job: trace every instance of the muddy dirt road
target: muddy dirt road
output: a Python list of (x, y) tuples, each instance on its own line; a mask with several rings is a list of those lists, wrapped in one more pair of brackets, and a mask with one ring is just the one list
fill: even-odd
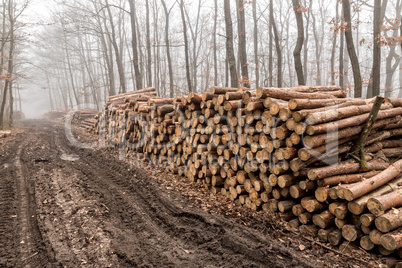
[(25, 121), (21, 133), (0, 146), (0, 267), (292, 267), (322, 267), (320, 263), (314, 261), (253, 229), (233, 223), (221, 216), (210, 214), (192, 205), (179, 195), (164, 189), (140, 169), (134, 168), (99, 150), (80, 149), (71, 145), (66, 138), (63, 125), (45, 121)]

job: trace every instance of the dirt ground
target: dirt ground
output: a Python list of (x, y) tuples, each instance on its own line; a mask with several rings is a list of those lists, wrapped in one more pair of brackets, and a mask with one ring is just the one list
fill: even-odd
[(371, 267), (379, 267), (388, 260), (366, 254), (350, 256), (328, 249), (316, 242), (307, 240), (297, 234), (287, 231), (279, 224), (273, 224), (272, 216), (262, 212), (257, 213), (236, 207), (222, 196), (214, 196), (201, 187), (165, 172), (159, 168), (136, 161), (133, 166), (119, 159), (118, 155), (107, 149), (79, 149), (67, 140), (63, 124), (53, 121), (32, 120), (20, 122), (20, 126), (11, 137), (0, 139), (0, 267)]

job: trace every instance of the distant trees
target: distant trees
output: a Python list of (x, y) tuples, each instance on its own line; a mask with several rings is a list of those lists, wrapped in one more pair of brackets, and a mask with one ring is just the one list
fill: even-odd
[[(272, 86), (284, 87), (307, 84), (332, 84), (339, 85), (358, 96), (366, 97), (363, 93), (363, 86), (375, 86), (375, 93), (395, 96), (401, 88), (402, 74), (396, 71), (401, 65), (401, 0), (381, 0), (381, 14), (386, 16), (377, 21), (376, 34), (373, 33), (375, 22), (366, 18), (380, 12), (368, 1), (333, 1), (287, 0), (283, 1), (263, 0), (246, 1), (242, 0), (207, 1), (169, 0), (107, 0), (67, 1), (57, 0), (52, 19), (38, 38), (36, 50), (36, 64), (41, 67), (47, 78), (42, 86), (52, 90), (47, 96), (54, 107), (68, 108), (77, 104), (90, 102), (100, 106), (107, 96), (148, 86), (155, 86), (159, 96), (172, 97), (193, 92), (201, 93), (213, 85), (237, 87), (241, 85), (245, 87)], [(8, 45), (6, 41), (3, 67), (7, 65)], [(379, 52), (384, 56), (379, 60), (372, 57)], [(384, 9), (386, 1), (389, 7)], [(370, 75), (376, 69), (376, 75)], [(0, 93), (0, 102), (4, 94)]]
[(8, 115), (8, 126), (13, 127), (14, 99), (14, 89), (13, 87), (19, 74), (15, 70), (18, 62), (17, 57), (16, 48), (22, 40), (18, 39), (18, 33), (21, 29), (22, 25), (18, 20), (25, 10), (28, 4), (28, 2), (21, 3), (13, 0), (2, 0), (1, 7), (1, 18), (2, 24), (1, 28), (0, 57), (0, 80), (1, 84), (0, 95), (0, 129), (4, 129), (6, 126), (6, 115)]

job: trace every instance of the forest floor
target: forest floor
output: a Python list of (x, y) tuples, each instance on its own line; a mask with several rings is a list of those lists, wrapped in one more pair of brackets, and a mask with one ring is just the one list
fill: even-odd
[[(265, 212), (255, 212), (235, 206), (221, 195), (212, 195), (205, 189), (182, 178), (172, 175), (157, 167), (138, 161), (133, 165), (119, 159), (115, 152), (106, 148), (94, 149), (81, 149), (72, 145), (66, 137), (62, 121), (28, 120), (20, 123), (11, 136), (0, 139), (0, 267), (376, 267), (385, 266), (387, 260), (374, 255), (353, 252), (350, 256), (289, 231)], [(78, 135), (85, 139), (96, 139), (96, 137), (78, 130)]]

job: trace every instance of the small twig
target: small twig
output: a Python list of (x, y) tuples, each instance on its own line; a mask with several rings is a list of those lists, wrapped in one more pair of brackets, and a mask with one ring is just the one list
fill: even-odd
[(37, 255), (39, 253), (37, 252), (36, 252), (31, 255), (23, 259), (22, 258), (22, 262), (23, 262)]

